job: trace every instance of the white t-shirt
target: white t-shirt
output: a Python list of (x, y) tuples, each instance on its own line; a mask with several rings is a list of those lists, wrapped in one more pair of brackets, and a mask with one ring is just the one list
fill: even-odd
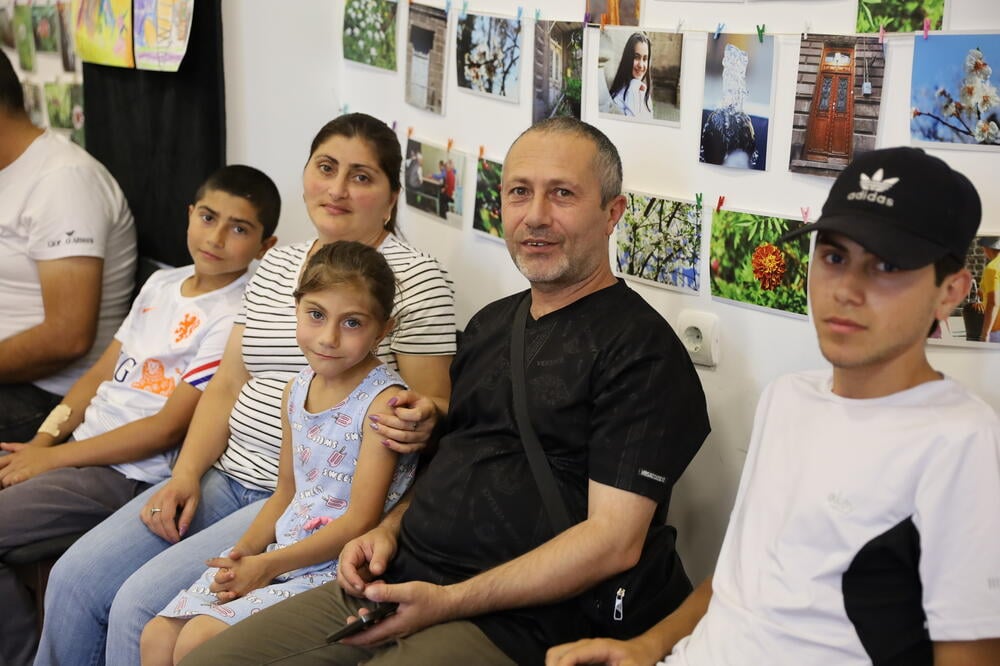
[[(871, 664), (880, 650), (900, 650), (899, 636), (919, 634), (927, 647), (922, 615), (931, 641), (972, 640), (1000, 636), (1000, 423), (990, 407), (951, 379), (936, 380), (880, 399), (848, 400), (832, 393), (830, 371), (787, 375), (767, 388), (758, 405), (748, 456), (713, 581), (713, 597), (708, 611), (691, 636), (681, 641), (664, 663), (674, 666), (724, 666), (738, 664)], [(906, 635), (896, 623), (906, 614), (888, 606), (909, 594), (917, 614)], [(890, 592), (882, 587), (905, 570), (909, 561), (914, 572)]]
[[(646, 85), (641, 79), (631, 78), (627, 87), (619, 90), (617, 94), (612, 97), (612, 101), (617, 105), (624, 115), (629, 116), (643, 118), (652, 118), (652, 112), (650, 106), (647, 106), (646, 99)], [(650, 104), (652, 104), (652, 97), (650, 97)]]
[[(73, 433), (75, 440), (85, 440), (159, 412), (181, 381), (202, 390), (215, 374), (241, 303), (243, 290), (248, 280), (247, 273), (225, 287), (192, 298), (181, 295), (181, 284), (194, 273), (193, 265), (157, 271), (148, 279), (115, 337), (122, 344), (112, 380), (103, 381), (86, 410), (84, 420)], [(144, 460), (114, 465), (117, 470), (129, 478), (153, 484), (168, 477), (176, 451), (157, 454)]]
[(4, 311), (0, 321), (0, 340), (42, 323), (44, 312), (36, 261), (79, 256), (104, 258), (100, 314), (95, 343), (88, 354), (60, 372), (35, 382), (38, 387), (62, 396), (97, 359), (110, 342), (115, 331), (128, 311), (134, 283), (136, 252), (136, 241), (132, 215), (120, 187), (103, 166), (81, 148), (46, 130), (11, 164), (0, 170), (0, 302)]

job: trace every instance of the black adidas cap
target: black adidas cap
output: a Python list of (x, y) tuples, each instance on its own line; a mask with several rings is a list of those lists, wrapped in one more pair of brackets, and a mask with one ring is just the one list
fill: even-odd
[(963, 264), (966, 254), (978, 228), (982, 212), (980, 199), (973, 185), (965, 176), (953, 170), (943, 161), (916, 148), (900, 147), (867, 152), (855, 158), (835, 180), (818, 221), (785, 234), (779, 243), (812, 231), (826, 230), (841, 233), (863, 246), (868, 251), (902, 269), (922, 268), (949, 254)]

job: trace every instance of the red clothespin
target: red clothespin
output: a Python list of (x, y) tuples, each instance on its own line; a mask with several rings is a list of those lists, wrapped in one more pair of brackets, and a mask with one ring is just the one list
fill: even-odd
[(925, 18), (923, 22), (923, 37), (926, 41), (929, 36), (929, 32), (931, 27), (931, 23), (930, 18)]
[(879, 43), (883, 45), (885, 44), (885, 29), (884, 25), (880, 25), (879, 30)]
[(802, 218), (803, 224), (810, 224), (809, 217), (810, 211), (810, 207), (800, 207)]
[(408, 139), (412, 137), (414, 128), (410, 125), (407, 129), (407, 137)]
[(447, 152), (450, 152), (452, 149), (454, 141), (452, 137), (447, 140)]
[(766, 28), (766, 24), (761, 24), (756, 26), (756, 28), (760, 44), (764, 42), (764, 33)]
[(700, 191), (695, 194), (696, 202), (696, 208), (700, 211), (703, 205), (703, 195)]
[(724, 204), (725, 200), (725, 196), (719, 196), (716, 209), (716, 212), (720, 212)]

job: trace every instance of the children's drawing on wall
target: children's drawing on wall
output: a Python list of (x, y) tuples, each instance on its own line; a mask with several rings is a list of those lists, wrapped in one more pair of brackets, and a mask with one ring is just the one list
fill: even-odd
[(582, 22), (548, 21), (537, 21), (535, 25), (534, 60), (533, 123), (549, 117), (565, 116), (580, 119), (582, 91), (583, 26)]
[(615, 267), (618, 274), (662, 287), (670, 287), (697, 293), (700, 287), (701, 259), (701, 210), (695, 203), (666, 199), (634, 192), (625, 192), (627, 203), (624, 214), (615, 229)]
[(32, 123), (39, 127), (46, 127), (43, 92), (40, 85), (29, 82), (22, 82), (22, 87), (25, 105), (25, 109)]
[(19, 69), (30, 72), (35, 70), (35, 55), (36, 51), (32, 21), (31, 5), (15, 5), (13, 9), (13, 28), (16, 47), (18, 54)]
[(33, 4), (31, 10), (36, 52), (49, 53), (54, 53), (58, 51), (60, 41), (57, 9), (55, 5)]
[(13, 14), (13, 7), (12, 0), (0, 0), (0, 45), (12, 49), (16, 48), (14, 35)]
[(683, 35), (678, 33), (636, 31), (632, 29), (608, 27), (601, 31), (598, 61), (598, 111), (604, 117), (677, 126), (680, 120), (680, 78)]
[(457, 79), (459, 87), (475, 92), (488, 94), (516, 104), (519, 100), (519, 78), (521, 62), (521, 22), (514, 19), (473, 14), (469, 13), (457, 23), (456, 58)]
[(761, 40), (757, 35), (721, 33), (718, 38), (708, 38), (705, 73), (704, 98), (699, 158), (701, 162), (736, 168), (759, 170), (766, 170), (772, 95), (772, 85), (774, 65), (774, 41), (772, 36), (766, 34)]
[(590, 22), (597, 24), (601, 23), (602, 14), (606, 17), (604, 23), (610, 25), (639, 26), (640, 20), (641, 0), (586, 0), (586, 12), (590, 14)]
[(173, 72), (177, 71), (186, 53), (192, 17), (194, 0), (134, 0), (134, 38), (136, 67), (140, 69)]
[(343, 56), (347, 60), (386, 70), (396, 71), (396, 20), (398, 4), (395, 0), (346, 0), (344, 12), (343, 45)]
[(876, 148), (876, 143), (885, 65), (882, 47), (875, 36), (860, 36), (809, 34), (801, 39), (800, 46), (789, 169), (794, 172), (834, 177), (856, 156)]
[(917, 3), (913, 0), (858, 0), (856, 31), (860, 33), (878, 33), (883, 26), (886, 32), (906, 32), (923, 31), (924, 19), (930, 19), (930, 29), (939, 31), (942, 27), (946, 0), (921, 0)]
[(943, 343), (987, 342), (1000, 343), (1000, 236), (992, 235), (976, 236), (966, 256), (965, 267), (974, 275), (969, 295), (946, 320), (939, 322), (939, 329), (930, 337)]
[(404, 165), (405, 181), (405, 198), (407, 205), (414, 209), (428, 214), (452, 227), (461, 229), (463, 217), (463, 203), (465, 188), (465, 154), (445, 147), (410, 139), (407, 143)]
[(74, 35), (77, 52), (83, 61), (98, 64), (131, 68), (135, 65), (132, 36), (132, 0), (73, 0)]
[(410, 4), (406, 65), (406, 88), (405, 99), (408, 104), (438, 114), (443, 114), (444, 95), (446, 90), (445, 79), (445, 71), (447, 56), (447, 14), (444, 10), (420, 4)]
[(60, 47), (63, 70), (66, 72), (76, 72), (76, 52), (73, 40), (72, 4), (68, 1), (61, 1), (56, 3), (58, 18), (60, 41)]
[(1000, 144), (1000, 93), (997, 88), (1000, 77), (993, 77), (993, 67), (1000, 63), (1000, 34), (952, 34), (948, 35), (934, 35), (933, 39), (915, 38), (911, 88), (911, 115), (910, 128), (912, 141), (967, 147), (991, 147), (994, 151)]
[(481, 233), (496, 239), (503, 239), (503, 230), (501, 224), (501, 194), (500, 190), (502, 169), (502, 163), (480, 158), (477, 163), (477, 175), (473, 224), (473, 229)]
[(46, 82), (44, 86), (44, 93), (50, 128), (69, 129), (73, 128), (72, 119), (72, 104), (70, 88), (72, 84), (56, 82)]
[(802, 226), (802, 221), (732, 210), (716, 210), (713, 217), (710, 244), (711, 293), (715, 297), (798, 315), (805, 315), (807, 306), (806, 287), (808, 268), (809, 238), (801, 236), (781, 245), (775, 243), (781, 235)]

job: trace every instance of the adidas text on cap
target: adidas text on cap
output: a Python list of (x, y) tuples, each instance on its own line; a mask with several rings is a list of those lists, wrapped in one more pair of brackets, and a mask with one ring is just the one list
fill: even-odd
[(841, 233), (863, 246), (866, 250), (901, 269), (921, 268), (949, 255), (964, 264), (965, 256), (978, 228), (981, 216), (981, 203), (975, 188), (965, 176), (953, 170), (943, 161), (916, 148), (900, 147), (867, 152), (854, 159), (838, 177), (833, 185), (817, 221), (781, 236), (780, 243), (805, 233), (824, 230)]

